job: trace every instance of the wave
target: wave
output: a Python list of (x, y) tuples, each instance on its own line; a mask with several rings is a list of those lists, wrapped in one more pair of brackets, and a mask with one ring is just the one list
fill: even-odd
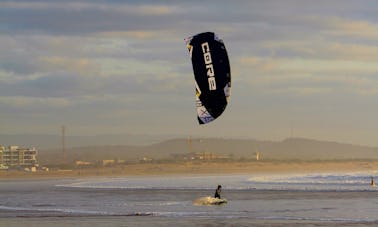
[(17, 217), (76, 217), (99, 216), (160, 216), (160, 213), (150, 212), (140, 212), (120, 213), (116, 213), (100, 211), (95, 211), (81, 210), (65, 208), (38, 208), (20, 207), (0, 206), (0, 211), (7, 212), (6, 216)]
[(225, 176), (219, 178), (210, 176), (211, 177), (181, 177), (177, 178), (173, 177), (144, 177), (136, 178), (138, 177), (124, 178), (114, 178), (110, 179), (106, 178), (88, 179), (79, 179), (74, 182), (62, 184), (55, 185), (56, 187), (65, 188), (93, 189), (157, 189), (165, 190), (174, 189), (172, 190), (183, 189), (192, 190), (199, 189), (212, 190), (217, 185), (222, 182), (230, 182), (229, 177)]
[(72, 189), (71, 188), (97, 190), (97, 189), (122, 190), (139, 190), (143, 189), (150, 190), (214, 190), (217, 184), (221, 184), (225, 190), (303, 190), (307, 191), (310, 190), (327, 191), (331, 190), (344, 191), (377, 191), (378, 187), (371, 187), (370, 184), (372, 174), (365, 172), (357, 172), (353, 173), (347, 173), (341, 174), (337, 173), (317, 174), (291, 174), (279, 175), (275, 174), (257, 175), (253, 176), (249, 175), (221, 176), (181, 177), (153, 177), (113, 178), (79, 179), (73, 182), (64, 184), (56, 185), (56, 187)]
[(249, 181), (259, 182), (279, 183), (304, 184), (310, 184), (308, 183), (315, 184), (365, 184), (370, 181), (372, 175), (367, 175), (363, 173), (358, 174), (310, 174), (276, 175), (270, 175), (253, 177), (249, 178)]
[(105, 215), (109, 214), (105, 212), (91, 211), (80, 210), (67, 208), (46, 208), (26, 207), (18, 207), (4, 206), (0, 206), (0, 210), (7, 211), (25, 211), (38, 213), (39, 212), (49, 212), (62, 213), (84, 215), (84, 214), (89, 215), (91, 214), (96, 215), (103, 214), (101, 215)]
[(222, 205), (227, 203), (227, 200), (225, 199), (220, 199), (208, 196), (206, 197), (201, 197), (196, 199), (192, 202), (194, 206), (195, 205), (200, 206), (219, 205)]
[(57, 204), (45, 203), (38, 203), (36, 204), (32, 204), (33, 207), (55, 207), (56, 205)]
[(305, 221), (324, 222), (331, 222), (350, 223), (374, 223), (378, 222), (378, 219), (366, 219), (358, 218), (354, 219), (350, 218), (333, 218), (313, 217), (305, 217), (285, 216), (267, 216), (265, 217), (258, 217), (255, 219), (266, 220), (279, 220), (298, 221)]
[(305, 190), (330, 191), (328, 190), (337, 191), (377, 191), (378, 188), (374, 187), (370, 185), (372, 174), (364, 172), (357, 172), (353, 173), (349, 173), (343, 174), (338, 173), (316, 174), (301, 174), (279, 175), (272, 175), (256, 176), (248, 178), (244, 183), (248, 185), (253, 185), (257, 189), (265, 189), (298, 190)]
[(167, 217), (171, 218), (186, 217), (206, 218), (211, 217), (233, 218), (237, 218), (248, 217), (245, 215), (243, 215), (237, 212), (220, 213), (208, 212), (186, 211), (159, 211), (153, 212), (139, 211), (124, 213), (117, 213), (98, 211), (88, 211), (72, 209), (38, 209), (22, 207), (16, 207), (0, 206), (0, 217)]

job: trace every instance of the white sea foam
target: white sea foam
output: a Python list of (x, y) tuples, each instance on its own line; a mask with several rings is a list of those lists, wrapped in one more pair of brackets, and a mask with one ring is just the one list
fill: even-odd
[(359, 190), (377, 190), (377, 188), (371, 187), (370, 183), (372, 175), (371, 173), (363, 172), (353, 172), (351, 173), (342, 173), (344, 174), (336, 173), (308, 174), (297, 174), (275, 175), (264, 175), (251, 177), (247, 179), (245, 183), (252, 185), (257, 189), (261, 189), (302, 190)]
[(83, 214), (92, 215), (110, 215), (110, 213), (99, 211), (95, 211), (81, 210), (69, 208), (45, 208), (25, 207), (20, 207), (4, 206), (0, 206), (0, 210), (17, 211), (24, 211), (43, 212), (48, 212), (65, 213), (70, 214), (85, 215)]
[(378, 190), (378, 187), (370, 187), (371, 176), (376, 176), (370, 172), (352, 172), (350, 173), (332, 173), (310, 174), (275, 174), (257, 175), (253, 176), (249, 175), (221, 176), (183, 177), (152, 177), (130, 178), (114, 178), (110, 179), (106, 178), (88, 179), (79, 180), (71, 183), (58, 185), (58, 187), (75, 188), (100, 189), (150, 189), (173, 190), (183, 189), (190, 190), (194, 189), (213, 190), (219, 184), (223, 185), (225, 190), (249, 190), (253, 189), (268, 190), (354, 190)]
[(227, 203), (227, 200), (225, 199), (220, 199), (208, 196), (206, 197), (202, 197), (198, 198), (193, 201), (193, 205), (196, 205), (200, 206), (202, 205), (206, 206), (211, 205), (221, 205)]
[[(312, 221), (331, 222), (343, 222), (354, 223), (364, 222), (368, 221), (365, 219), (361, 219), (343, 218), (333, 218), (315, 217), (303, 217), (285, 216), (267, 216), (265, 217), (258, 217), (255, 219), (272, 220), (286, 220), (305, 221)], [(377, 220), (370, 220), (367, 222), (374, 222)]]
[(231, 176), (213, 176), (191, 177), (185, 176), (187, 177), (143, 177), (137, 178), (133, 177), (127, 178), (116, 178), (110, 179), (106, 178), (88, 179), (84, 179), (69, 183), (56, 185), (58, 187), (78, 188), (117, 189), (165, 189), (163, 190), (172, 189), (212, 189), (219, 184), (223, 183), (228, 184), (230, 188), (234, 185), (238, 184), (240, 181), (245, 179), (245, 177), (237, 176), (239, 177)]

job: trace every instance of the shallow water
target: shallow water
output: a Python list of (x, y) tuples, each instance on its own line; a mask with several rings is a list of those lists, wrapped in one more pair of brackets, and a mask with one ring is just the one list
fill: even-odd
[[(100, 178), (65, 179), (61, 180), (28, 180), (0, 181), (0, 226), (70, 226), (75, 223), (84, 226), (166, 226), (170, 225), (191, 226), (249, 226), (253, 224), (264, 225), (341, 225), (350, 225), (373, 226), (378, 225), (378, 188), (369, 186), (371, 173), (362, 173), (289, 175), (233, 175), (211, 176), (151, 177)], [(219, 183), (223, 186), (222, 196), (228, 200), (227, 204), (216, 206), (202, 206), (194, 205), (193, 201), (201, 197), (213, 195), (215, 188)]]

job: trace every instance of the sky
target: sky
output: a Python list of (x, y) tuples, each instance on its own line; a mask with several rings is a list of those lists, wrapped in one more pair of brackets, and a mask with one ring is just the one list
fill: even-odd
[[(250, 138), (262, 140), (282, 140), (289, 137), (298, 137), (373, 146), (378, 146), (378, 0), (286, 0), (184, 1), (126, 0), (92, 1), (76, 0), (58, 1), (50, 0), (22, 1), (0, 1), (0, 131), (4, 134), (60, 134), (62, 125), (66, 126), (66, 134), (73, 135), (130, 134), (141, 135), (165, 135), (228, 138)], [(230, 60), (232, 81), (230, 102), (222, 116), (207, 125), (199, 125), (196, 117), (194, 77), (190, 57), (184, 41), (187, 37), (211, 30), (224, 40)]]

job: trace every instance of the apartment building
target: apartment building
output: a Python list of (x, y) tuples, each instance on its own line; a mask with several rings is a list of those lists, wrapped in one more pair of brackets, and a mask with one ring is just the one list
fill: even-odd
[(7, 147), (3, 146), (0, 145), (0, 165), (5, 166), (11, 167), (14, 166), (26, 167), (31, 166), (35, 166), (38, 164), (37, 159), (37, 152), (36, 148), (32, 147), (33, 148), (22, 148), (18, 146), (11, 146)]

